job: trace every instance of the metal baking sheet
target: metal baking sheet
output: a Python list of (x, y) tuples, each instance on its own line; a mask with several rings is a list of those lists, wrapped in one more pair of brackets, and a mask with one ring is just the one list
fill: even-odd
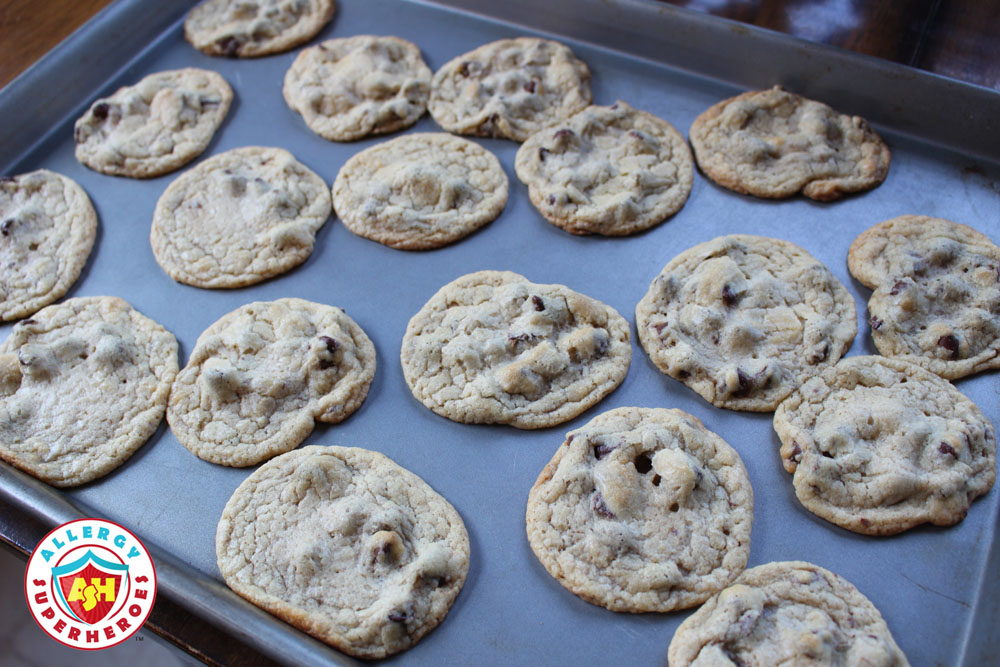
[[(281, 145), (331, 183), (348, 157), (381, 139), (336, 145), (313, 134), (281, 99), (281, 83), (295, 52), (248, 61), (205, 57), (184, 42), (180, 22), (190, 4), (120, 0), (0, 93), (0, 170), (7, 175), (45, 167), (75, 178), (91, 196), (100, 217), (100, 233), (88, 266), (69, 296), (117, 294), (176, 334), (184, 363), (198, 335), (220, 316), (250, 301), (295, 296), (343, 307), (368, 333), (377, 348), (379, 369), (362, 409), (340, 426), (318, 426), (305, 444), (344, 444), (377, 449), (421, 476), (458, 508), (469, 530), (473, 550), (468, 582), (445, 621), (413, 649), (390, 661), (406, 665), (471, 664), (664, 664), (671, 636), (687, 613), (619, 615), (584, 602), (561, 587), (537, 562), (526, 541), (523, 518), (528, 490), (565, 435), (606, 409), (631, 405), (678, 407), (699, 417), (741, 452), (755, 491), (755, 510), (750, 565), (793, 559), (809, 560), (845, 576), (877, 605), (913, 665), (985, 664), (997, 652), (997, 490), (974, 503), (965, 521), (951, 528), (922, 527), (888, 539), (853, 535), (815, 517), (800, 506), (780, 462), (770, 415), (719, 410), (656, 370), (634, 338), (632, 368), (621, 387), (591, 410), (562, 426), (536, 431), (452, 423), (431, 413), (411, 397), (397, 358), (406, 322), (441, 285), (472, 270), (509, 268), (536, 282), (559, 282), (610, 304), (634, 323), (634, 307), (664, 264), (681, 250), (724, 233), (751, 233), (787, 239), (804, 247), (828, 265), (856, 298), (860, 332), (848, 354), (874, 353), (865, 319), (868, 290), (848, 276), (846, 250), (857, 234), (880, 221), (907, 212), (964, 221), (1000, 241), (1000, 96), (995, 92), (653, 2), (637, 0), (399, 2), (392, 0), (340, 0), (338, 13), (320, 39), (367, 33), (399, 35), (418, 44), (432, 70), (469, 49), (499, 38), (540, 33), (566, 42), (591, 66), (595, 103), (622, 100), (667, 119), (685, 134), (698, 112), (738, 91), (779, 84), (870, 118), (894, 151), (887, 182), (873, 191), (833, 203), (756, 200), (721, 189), (698, 174), (688, 204), (672, 219), (649, 232), (626, 238), (574, 237), (543, 221), (512, 171), (516, 143), (498, 140), (476, 140), (499, 156), (511, 182), (508, 206), (495, 222), (453, 246), (429, 252), (400, 252), (354, 236), (332, 217), (319, 233), (315, 251), (304, 266), (251, 288), (226, 291), (194, 289), (171, 281), (154, 261), (147, 237), (155, 201), (177, 173), (146, 181), (108, 177), (83, 168), (73, 157), (72, 124), (88, 103), (154, 71), (189, 66), (217, 69), (233, 86), (237, 100), (204, 157), (244, 145)], [(108, 477), (75, 490), (58, 491), (0, 465), (0, 493), (26, 511), (55, 523), (81, 514), (104, 516), (128, 526), (152, 546), (160, 575), (160, 591), (280, 661), (292, 664), (351, 663), (348, 659), (247, 604), (224, 589), (215, 567), (215, 523), (234, 488), (252, 471), (214, 466), (195, 458), (163, 427), (127, 464)], [(1000, 408), (996, 372), (956, 383), (996, 423)], [(409, 131), (434, 131), (437, 125), (427, 116)]]

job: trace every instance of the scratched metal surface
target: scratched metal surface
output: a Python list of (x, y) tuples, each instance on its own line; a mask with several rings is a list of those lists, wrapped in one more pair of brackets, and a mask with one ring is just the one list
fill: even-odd
[[(877, 604), (913, 665), (973, 664), (996, 644), (995, 606), (987, 608), (997, 576), (993, 544), (998, 505), (996, 490), (974, 504), (966, 520), (953, 528), (919, 528), (892, 538), (874, 539), (839, 530), (802, 509), (780, 464), (770, 416), (718, 410), (655, 369), (634, 339), (632, 368), (622, 386), (596, 407), (560, 427), (528, 432), (502, 427), (462, 425), (437, 417), (410, 397), (397, 359), (405, 323), (443, 283), (479, 269), (512, 269), (537, 282), (559, 282), (608, 303), (633, 322), (635, 306), (663, 265), (681, 250), (724, 233), (748, 233), (779, 237), (800, 244), (826, 263), (855, 296), (860, 328), (849, 354), (874, 353), (864, 316), (869, 291), (848, 276), (846, 250), (858, 233), (882, 220), (904, 213), (924, 213), (968, 223), (1000, 241), (1000, 167), (993, 137), (984, 137), (978, 159), (947, 147), (918, 119), (893, 111), (896, 100), (880, 100), (877, 74), (893, 79), (900, 71), (761, 31), (738, 30), (737, 44), (777, 54), (768, 82), (760, 82), (725, 45), (725, 35), (737, 35), (731, 24), (642, 2), (553, 2), (523, 14), (530, 3), (455, 2), (465, 9), (501, 15), (503, 22), (422, 2), (341, 0), (338, 14), (321, 38), (368, 33), (398, 35), (419, 44), (431, 69), (485, 42), (545, 28), (567, 42), (592, 68), (595, 103), (621, 100), (665, 118), (685, 133), (702, 109), (743, 89), (778, 82), (834, 102), (840, 89), (854, 111), (871, 110), (893, 151), (892, 170), (881, 188), (834, 204), (750, 199), (721, 189), (698, 174), (688, 204), (670, 221), (646, 233), (622, 239), (572, 237), (543, 221), (513, 173), (514, 142), (478, 140), (498, 155), (511, 181), (510, 201), (497, 221), (457, 244), (432, 252), (401, 252), (355, 237), (333, 218), (321, 229), (313, 257), (293, 272), (248, 289), (203, 291), (172, 282), (155, 263), (147, 239), (155, 201), (176, 174), (146, 181), (113, 178), (89, 171), (73, 159), (72, 122), (89, 102), (153, 71), (194, 65), (219, 70), (237, 91), (233, 109), (205, 156), (250, 144), (283, 146), (331, 183), (344, 160), (379, 139), (347, 144), (328, 143), (310, 132), (281, 98), (281, 80), (296, 53), (243, 61), (208, 58), (183, 42), (177, 6), (159, 10), (156, 40), (134, 38), (117, 52), (114, 36), (128, 37), (128, 17), (150, 6), (121, 1), (56, 53), (60, 67), (44, 63), (0, 96), (4, 118), (35, 134), (0, 155), (3, 174), (47, 167), (76, 179), (92, 196), (102, 227), (87, 269), (69, 296), (116, 294), (178, 335), (183, 365), (197, 336), (221, 315), (249, 301), (294, 296), (342, 306), (365, 329), (377, 347), (378, 371), (363, 408), (341, 425), (317, 428), (305, 444), (346, 444), (379, 450), (424, 478), (460, 511), (471, 534), (472, 560), (468, 581), (447, 619), (415, 648), (390, 662), (405, 664), (601, 664), (627, 656), (629, 664), (664, 665), (671, 635), (687, 613), (619, 615), (581, 601), (558, 585), (533, 557), (523, 531), (527, 491), (566, 433), (609, 408), (633, 405), (679, 407), (699, 417), (741, 452), (756, 498), (750, 565), (791, 558), (812, 561), (843, 575)], [(221, 468), (195, 458), (163, 427), (120, 471), (80, 489), (59, 492), (0, 469), (0, 492), (17, 497), (25, 510), (55, 519), (80, 511), (121, 521), (163, 554), (162, 584), (197, 613), (248, 638), (271, 655), (296, 664), (338, 660), (337, 655), (268, 616), (255, 612), (220, 588), (214, 555), (214, 527), (228, 497), (251, 470)], [(956, 383), (996, 423), (1000, 408), (1000, 390), (995, 372)], [(657, 34), (663, 43), (718, 36), (723, 47), (676, 55), (655, 45)], [(48, 90), (56, 109), (38, 113), (15, 103), (26, 90)], [(975, 118), (998, 108), (998, 96), (965, 86)], [(917, 75), (907, 79), (915, 97), (933, 95), (936, 79)], [(90, 78), (100, 80), (84, 98), (54, 95)], [(73, 68), (73, 56), (104, 43), (92, 67)], [(867, 73), (847, 87), (835, 66)], [(789, 76), (782, 76), (780, 55), (807, 53), (806, 63), (784, 59)], [(409, 131), (435, 130), (427, 116)]]

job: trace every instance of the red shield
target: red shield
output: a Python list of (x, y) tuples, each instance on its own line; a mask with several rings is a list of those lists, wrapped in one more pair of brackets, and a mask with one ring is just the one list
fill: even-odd
[(93, 625), (104, 619), (115, 607), (121, 593), (123, 580), (127, 573), (127, 566), (106, 561), (89, 551), (85, 557), (67, 566), (52, 568), (61, 601), (71, 614), (86, 624)]

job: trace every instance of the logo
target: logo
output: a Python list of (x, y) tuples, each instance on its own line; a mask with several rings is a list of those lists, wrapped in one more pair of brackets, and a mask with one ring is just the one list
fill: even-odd
[(52, 638), (67, 646), (87, 650), (108, 648), (126, 640), (141, 628), (151, 611), (155, 597), (155, 570), (150, 555), (139, 539), (126, 529), (112, 522), (99, 519), (79, 519), (60, 526), (43, 538), (30, 556), (25, 575), (25, 593), (29, 609), (36, 622)]

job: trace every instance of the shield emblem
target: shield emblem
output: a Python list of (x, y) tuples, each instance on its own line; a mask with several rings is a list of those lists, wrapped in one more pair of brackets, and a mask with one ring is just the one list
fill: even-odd
[(128, 581), (128, 565), (109, 561), (101, 558), (89, 549), (85, 555), (75, 561), (52, 568), (53, 578), (61, 606), (69, 615), (86, 624), (93, 625), (106, 618), (116, 605), (124, 586)]

